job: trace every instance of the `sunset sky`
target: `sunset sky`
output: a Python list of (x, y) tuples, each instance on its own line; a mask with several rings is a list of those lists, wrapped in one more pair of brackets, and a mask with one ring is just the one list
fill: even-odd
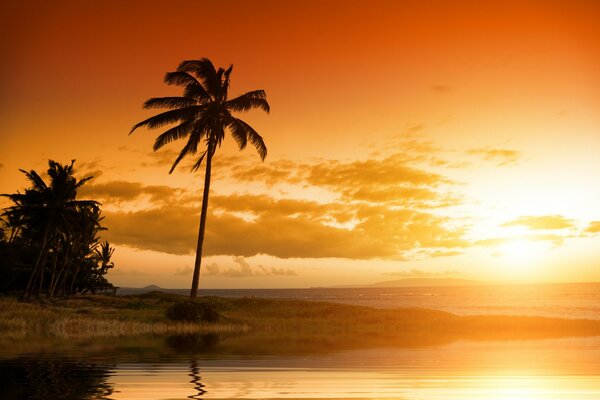
[(103, 237), (115, 245), (115, 268), (108, 277), (116, 286), (190, 287), (204, 172), (190, 173), (191, 158), (169, 176), (168, 170), (183, 142), (154, 153), (151, 145), (160, 131), (140, 129), (128, 137), (132, 125), (157, 112), (140, 107), (147, 98), (180, 94), (179, 90), (161, 82), (166, 72), (175, 70), (181, 60), (209, 57), (217, 66), (233, 66), (231, 94), (264, 88), (272, 113), (252, 112), (240, 115), (264, 136), (269, 152), (263, 163), (252, 147), (240, 152), (228, 136), (215, 159), (201, 288), (298, 287), (368, 283), (405, 278), (460, 278), (493, 281), (600, 281), (600, 3), (581, 1), (456, 2), (450, 1), (86, 1), (8, 1), (1, 2), (0, 68), (0, 194), (24, 189), (27, 183), (18, 168), (45, 170), (48, 158), (65, 163), (75, 158), (79, 177), (94, 175), (81, 196), (102, 201), (105, 218)]

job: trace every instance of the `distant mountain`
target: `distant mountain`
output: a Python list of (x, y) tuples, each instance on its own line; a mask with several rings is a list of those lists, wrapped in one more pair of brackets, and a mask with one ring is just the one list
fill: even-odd
[(137, 295), (151, 292), (156, 291), (167, 293), (180, 294), (184, 294), (190, 291), (187, 289), (166, 289), (156, 285), (152, 284), (141, 288), (127, 287), (120, 287), (117, 292), (118, 295)]
[(142, 290), (153, 291), (160, 291), (164, 290), (164, 289), (156, 285), (153, 284), (146, 286), (140, 289)]
[(464, 279), (450, 278), (406, 278), (408, 279), (403, 279), (377, 282), (370, 284), (332, 286), (336, 288), (351, 288), (382, 287), (431, 287), (454, 286), (466, 286), (483, 285), (485, 282)]

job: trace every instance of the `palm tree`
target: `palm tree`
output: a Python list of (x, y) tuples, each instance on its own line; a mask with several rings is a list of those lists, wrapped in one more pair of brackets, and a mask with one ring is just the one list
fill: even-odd
[(15, 205), (6, 209), (5, 213), (6, 219), (19, 222), (18, 228), (34, 243), (40, 243), (38, 253), (25, 289), (22, 295), (23, 300), (27, 298), (33, 293), (35, 285), (38, 285), (38, 294), (43, 286), (45, 262), (50, 250), (56, 250), (53, 246), (61, 234), (77, 231), (79, 227), (77, 219), (82, 209), (98, 209), (99, 205), (96, 201), (76, 200), (78, 189), (93, 177), (84, 178), (78, 181), (73, 175), (73, 159), (70, 165), (65, 165), (49, 160), (49, 167), (47, 173), (51, 181), (48, 185), (35, 170), (27, 171), (21, 170), (32, 185), (22, 193), (6, 195)]
[[(198, 152), (198, 158), (192, 167), (192, 171), (196, 171), (201, 165), (202, 161), (206, 159), (204, 186), (196, 255), (190, 298), (197, 296), (210, 186), (212, 158), (216, 150), (221, 145), (226, 129), (230, 132), (242, 151), (249, 141), (257, 150), (263, 161), (268, 151), (262, 137), (247, 123), (233, 116), (231, 112), (243, 112), (257, 107), (268, 113), (270, 109), (264, 90), (254, 90), (232, 99), (227, 98), (232, 66), (227, 69), (220, 68), (216, 70), (210, 59), (203, 59), (183, 61), (174, 72), (165, 74), (164, 83), (183, 87), (183, 95), (178, 97), (169, 97), (151, 98), (144, 103), (143, 107), (147, 109), (158, 108), (170, 109), (138, 123), (131, 129), (130, 134), (138, 128), (144, 126), (151, 129), (162, 127), (169, 124), (178, 124), (165, 131), (156, 138), (153, 148), (154, 152), (174, 140), (187, 138), (187, 142), (175, 160), (169, 172), (170, 174), (186, 155), (195, 156)], [(201, 141), (205, 141), (206, 149), (199, 152), (198, 147)]]

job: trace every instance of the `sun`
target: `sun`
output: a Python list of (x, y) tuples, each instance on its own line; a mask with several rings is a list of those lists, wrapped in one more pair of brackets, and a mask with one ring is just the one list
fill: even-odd
[(522, 263), (531, 261), (535, 258), (536, 248), (535, 244), (530, 240), (519, 238), (511, 239), (499, 246), (499, 250), (503, 258), (504, 258), (508, 261), (510, 261)]
[(497, 253), (499, 264), (505, 278), (509, 279), (526, 280), (539, 278), (542, 273), (543, 260), (547, 258), (548, 244), (543, 242), (521, 237), (514, 238), (508, 238), (501, 244), (497, 245)]

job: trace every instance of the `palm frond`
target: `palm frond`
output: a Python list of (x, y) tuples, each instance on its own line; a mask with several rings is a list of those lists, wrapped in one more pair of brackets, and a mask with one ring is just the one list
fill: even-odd
[[(245, 134), (246, 140), (251, 142), (250, 143), (254, 146), (258, 152), (262, 160), (264, 160), (267, 154), (267, 148), (262, 137), (249, 125), (243, 121), (237, 118), (232, 118), (229, 122), (229, 126), (231, 130), (234, 137), (241, 136)], [(240, 144), (240, 141), (237, 143)]]
[(158, 114), (140, 122), (134, 125), (130, 132), (130, 134), (138, 128), (144, 126), (151, 129), (166, 125), (172, 123), (184, 120), (192, 119), (194, 114), (202, 110), (202, 106), (191, 106), (178, 109), (168, 111)]
[(233, 67), (233, 65), (229, 65), (231, 66), (224, 72), (224, 78), (221, 91), (222, 93), (222, 97), (227, 100), (227, 96), (230, 82), (230, 75), (232, 71)]
[(143, 109), (162, 108), (183, 108), (192, 106), (197, 105), (198, 101), (196, 99), (187, 97), (168, 97), (152, 98), (143, 103)]
[(247, 111), (253, 108), (259, 108), (263, 110), (268, 113), (270, 112), (270, 107), (266, 99), (266, 94), (264, 90), (256, 90), (254, 91), (248, 92), (226, 102), (227, 108), (233, 111), (239, 111), (237, 112)]
[(46, 184), (36, 171), (32, 170), (31, 171), (27, 171), (22, 169), (18, 170), (27, 176), (25, 177), (32, 183), (34, 188), (40, 190), (46, 189), (48, 188)]
[(198, 170), (201, 165), (203, 160), (205, 157), (207, 153), (207, 151), (203, 151), (205, 152), (202, 152), (199, 158), (193, 166), (191, 167), (191, 171), (194, 172)]
[(94, 178), (93, 176), (87, 176), (89, 177), (85, 177), (80, 180), (75, 184), (75, 188), (76, 190), (80, 188), (83, 185), (90, 180)]
[(198, 145), (202, 138), (207, 135), (206, 124), (199, 124), (194, 126), (190, 133), (188, 140), (186, 144), (180, 153), (170, 169), (169, 174), (173, 172), (176, 167), (185, 156), (189, 154), (191, 155), (196, 154)]
[(210, 60), (206, 58), (204, 58), (197, 60), (188, 60), (184, 61), (178, 66), (177, 70), (194, 74), (203, 84), (207, 92), (211, 97), (216, 98), (219, 94), (221, 87), (221, 83), (214, 66)]
[(183, 158), (188, 154), (190, 146), (191, 146), (191, 142), (189, 139), (186, 145), (185, 145), (176, 159), (172, 165), (171, 170), (170, 168), (169, 174), (171, 174)]
[(176, 85), (184, 87), (184, 97), (188, 97), (201, 99), (206, 100), (210, 99), (210, 95), (206, 91), (201, 82), (198, 81), (195, 77), (188, 73), (184, 71), (176, 71), (174, 72), (170, 72), (165, 75), (164, 82), (170, 85)]
[(181, 124), (174, 127), (166, 131), (157, 137), (153, 146), (153, 150), (156, 151), (158, 150), (167, 144), (187, 136), (189, 133), (191, 125), (191, 121), (186, 121)]

